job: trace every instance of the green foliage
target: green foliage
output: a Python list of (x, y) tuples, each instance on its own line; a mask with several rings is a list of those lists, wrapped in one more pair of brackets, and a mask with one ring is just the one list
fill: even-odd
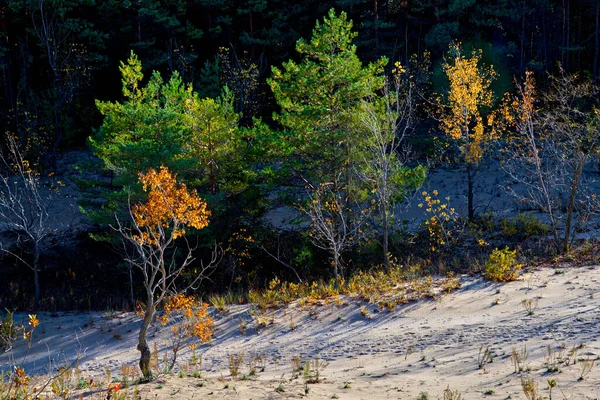
[(118, 184), (128, 186), (134, 183), (138, 172), (162, 165), (206, 187), (211, 194), (216, 194), (219, 187), (238, 190), (241, 184), (240, 154), (243, 149), (241, 135), (237, 125), (239, 116), (233, 109), (233, 96), (226, 86), (219, 98), (201, 98), (193, 91), (191, 86), (185, 87), (179, 74), (175, 71), (166, 83), (156, 70), (144, 86), (141, 60), (133, 52), (127, 62), (121, 64), (123, 103), (97, 101), (98, 108), (105, 117), (102, 125), (94, 137), (90, 139), (90, 144), (95, 153), (116, 176)]
[(18, 331), (17, 327), (14, 322), (13, 316), (13, 312), (6, 310), (6, 315), (5, 313), (4, 319), (0, 318), (0, 350), (4, 350), (10, 347), (17, 338)]
[(517, 262), (516, 250), (511, 251), (507, 248), (501, 250), (495, 249), (490, 255), (485, 266), (485, 274), (486, 278), (495, 282), (506, 282), (515, 280), (517, 278), (518, 274), (522, 267), (522, 265)]
[(186, 140), (183, 145), (184, 157), (196, 160), (194, 167), (194, 173), (201, 178), (208, 179), (209, 192), (214, 195), (217, 191), (217, 183), (224, 187), (235, 185), (234, 171), (223, 166), (230, 166), (239, 165), (238, 159), (242, 143), (237, 124), (240, 116), (234, 111), (232, 94), (226, 86), (222, 94), (216, 100), (210, 98), (200, 99), (197, 94), (188, 89), (188, 95), (185, 101), (184, 120), (184, 127), (187, 131), (185, 136)]
[(516, 239), (521, 239), (533, 237), (538, 237), (547, 234), (549, 231), (549, 227), (541, 222), (538, 218), (530, 214), (520, 213), (516, 216), (511, 218), (501, 220), (502, 235), (507, 238)]
[(296, 50), (302, 58), (300, 64), (292, 60), (283, 63), (283, 69), (272, 67), (272, 77), (267, 80), (282, 111), (272, 116), (285, 130), (274, 134), (272, 142), (281, 158), (289, 160), (288, 165), (308, 182), (315, 187), (334, 178), (339, 171), (344, 171), (345, 181), (349, 180), (350, 164), (356, 163), (357, 144), (362, 138), (357, 134), (359, 122), (355, 119), (356, 113), (362, 99), (374, 93), (383, 86), (382, 70), (388, 59), (383, 58), (364, 67), (356, 54), (356, 46), (351, 43), (358, 33), (352, 31), (352, 23), (343, 11), (338, 17), (332, 8), (322, 23), (317, 22), (310, 43), (301, 38), (297, 43)]
[(106, 167), (122, 179), (122, 183), (129, 184), (135, 181), (138, 172), (162, 165), (173, 171), (185, 170), (186, 160), (183, 153), (183, 146), (186, 142), (183, 116), (188, 94), (178, 73), (174, 73), (168, 82), (164, 82), (159, 73), (155, 71), (146, 85), (142, 85), (143, 76), (141, 60), (132, 52), (126, 63), (121, 62), (122, 88), (124, 99), (123, 103), (96, 101), (97, 107), (105, 118), (95, 137), (89, 139), (94, 153), (104, 161)]

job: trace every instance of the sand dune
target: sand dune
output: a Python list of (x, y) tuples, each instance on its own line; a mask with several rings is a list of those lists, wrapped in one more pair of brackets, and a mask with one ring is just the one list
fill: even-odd
[[(232, 306), (228, 313), (221, 314), (214, 312), (217, 328), (213, 344), (198, 348), (203, 353), (202, 378), (179, 378), (176, 371), (140, 388), (142, 398), (202, 398), (210, 393), (212, 398), (234, 399), (296, 398), (305, 396), (305, 385), (301, 375), (293, 372), (292, 359), (310, 360), (316, 357), (329, 364), (322, 372), (323, 382), (308, 385), (308, 398), (375, 399), (416, 399), (423, 391), (432, 399), (440, 398), (447, 387), (460, 391), (463, 399), (525, 399), (521, 387), (521, 378), (537, 381), (542, 396), (549, 397), (548, 380), (553, 379), (559, 386), (553, 389), (552, 398), (600, 399), (600, 365), (593, 367), (583, 380), (579, 379), (586, 360), (596, 360), (600, 355), (600, 266), (559, 270), (549, 268), (525, 273), (518, 281), (505, 284), (495, 284), (467, 276), (461, 277), (462, 289), (436, 300), (425, 300), (401, 306), (389, 312), (367, 304), (370, 320), (361, 315), (362, 302), (344, 297), (341, 304), (303, 308), (296, 304), (267, 315), (268, 325), (256, 329), (247, 306)], [(135, 315), (123, 313), (61, 313), (40, 315), (41, 325), (35, 332), (33, 344), (24, 364), (28, 371), (43, 374), (77, 358), (81, 374), (101, 380), (107, 365), (117, 377), (123, 364), (135, 365), (138, 354), (135, 349), (136, 331), (139, 321)], [(265, 368), (246, 380), (230, 378), (227, 355), (244, 353), (247, 361), (257, 354), (264, 358)], [(13, 362), (21, 363), (27, 348), (22, 341), (0, 357), (1, 368), (6, 371)], [(525, 345), (528, 353), (521, 373), (514, 372), (511, 350), (522, 351)], [(151, 338), (161, 350), (165, 348), (169, 330), (162, 328)], [(479, 367), (479, 353), (488, 348), (492, 360)], [(529, 315), (521, 304), (524, 299), (533, 300), (533, 315)], [(244, 361), (240, 370), (240, 377), (249, 373), (250, 365)], [(240, 334), (240, 320), (247, 321), (247, 330)], [(191, 352), (186, 349), (181, 362), (185, 363)], [(552, 349), (554, 360), (548, 360), (548, 345)], [(574, 347), (577, 354), (568, 354)]]

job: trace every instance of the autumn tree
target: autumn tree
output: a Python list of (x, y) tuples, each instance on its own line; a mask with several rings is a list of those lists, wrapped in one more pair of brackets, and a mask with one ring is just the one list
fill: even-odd
[[(357, 116), (362, 100), (372, 94), (383, 86), (382, 70), (388, 59), (383, 58), (375, 63), (364, 66), (356, 54), (356, 46), (351, 43), (357, 34), (352, 29), (352, 23), (342, 11), (338, 16), (332, 8), (322, 22), (317, 22), (310, 42), (300, 38), (295, 48), (301, 57), (300, 64), (292, 60), (283, 63), (283, 69), (272, 67), (272, 77), (267, 81), (281, 110), (272, 117), (284, 128), (274, 135), (271, 144), (280, 160), (287, 160), (284, 165), (309, 192), (309, 197), (317, 201), (310, 206), (323, 204), (323, 187), (332, 197), (332, 202), (344, 198), (345, 206), (337, 209), (334, 215), (339, 217), (344, 213), (344, 224), (353, 224), (361, 219), (352, 220), (353, 204), (358, 204), (357, 186), (359, 182), (355, 175), (355, 165), (361, 161), (359, 154), (362, 137), (358, 132), (362, 129)], [(335, 271), (340, 271), (339, 258), (333, 253)]]
[(468, 216), (469, 220), (473, 219), (475, 214), (474, 195), (474, 184), (476, 168), (481, 160), (486, 149), (486, 145), (496, 136), (496, 130), (494, 124), (493, 114), (485, 115), (485, 109), (493, 106), (493, 94), (490, 86), (496, 75), (493, 67), (480, 66), (482, 55), (481, 51), (473, 51), (470, 56), (464, 55), (460, 43), (453, 43), (450, 47), (448, 58), (444, 60), (442, 67), (449, 81), (449, 90), (445, 96), (438, 98), (439, 106), (438, 113), (439, 125), (443, 132), (449, 136), (458, 147), (461, 156), (466, 165), (467, 182)]
[(505, 102), (503, 115), (515, 129), (506, 148), (507, 153), (502, 167), (512, 181), (520, 184), (525, 189), (520, 191), (509, 186), (509, 190), (519, 201), (542, 211), (547, 215), (559, 251), (565, 252), (569, 249), (577, 229), (581, 228), (591, 213), (600, 209), (600, 203), (584, 173), (585, 164), (593, 161), (600, 148), (600, 105), (597, 98), (598, 89), (590, 79), (582, 78), (577, 74), (568, 74), (560, 67), (558, 75), (549, 75), (550, 91), (538, 98), (534, 78), (531, 72), (526, 73), (523, 83), (517, 85), (517, 95), (511, 97)]
[(395, 209), (397, 204), (405, 200), (425, 180), (426, 168), (422, 166), (411, 168), (407, 166), (409, 155), (404, 147), (406, 137), (413, 131), (416, 117), (416, 82), (411, 78), (412, 74), (398, 62), (387, 80), (380, 96), (372, 96), (363, 102), (360, 117), (363, 126), (368, 134), (363, 144), (363, 160), (358, 174), (374, 198), (376, 211), (374, 221), (376, 230), (380, 235), (380, 241), (383, 253), (384, 264), (389, 270), (390, 266), (389, 237), (394, 225)]
[[(126, 261), (139, 271), (143, 278), (143, 285), (146, 297), (142, 323), (139, 332), (137, 349), (141, 352), (139, 365), (145, 379), (150, 379), (152, 375), (150, 368), (151, 351), (147, 341), (147, 331), (154, 318), (157, 307), (167, 296), (179, 293), (176, 283), (186, 268), (194, 262), (192, 251), (185, 238), (187, 229), (192, 228), (199, 230), (207, 226), (210, 213), (205, 202), (200, 198), (194, 190), (189, 190), (185, 184), (177, 182), (176, 177), (165, 166), (157, 170), (151, 168), (145, 173), (139, 173), (139, 180), (148, 196), (147, 201), (133, 205), (130, 209), (131, 225), (126, 225), (117, 218), (116, 229), (122, 237), (127, 254)], [(195, 286), (205, 278), (214, 268), (218, 262), (218, 252), (214, 251), (210, 262), (206, 266), (203, 262), (195, 272), (195, 278), (190, 286)], [(179, 240), (186, 244), (187, 251), (183, 259), (178, 257)]]

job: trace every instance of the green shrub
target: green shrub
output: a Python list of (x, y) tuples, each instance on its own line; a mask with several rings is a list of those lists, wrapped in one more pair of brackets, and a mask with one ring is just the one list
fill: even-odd
[(516, 250), (510, 251), (507, 246), (504, 250), (495, 249), (490, 255), (485, 266), (485, 275), (486, 279), (496, 282), (506, 282), (515, 280), (517, 278), (518, 274), (522, 267), (522, 264), (517, 264)]
[(214, 306), (217, 311), (221, 313), (225, 313), (229, 311), (229, 307), (227, 307), (227, 300), (225, 296), (217, 294), (214, 294), (209, 296), (209, 300), (210, 304)]
[(520, 213), (515, 217), (502, 220), (501, 224), (502, 230), (502, 235), (507, 238), (526, 238), (543, 235), (547, 233), (549, 229), (547, 225), (543, 224), (540, 220), (532, 215), (523, 213)]
[(0, 318), (0, 350), (4, 350), (10, 347), (17, 338), (17, 327), (14, 323), (13, 312), (7, 310), (4, 319)]

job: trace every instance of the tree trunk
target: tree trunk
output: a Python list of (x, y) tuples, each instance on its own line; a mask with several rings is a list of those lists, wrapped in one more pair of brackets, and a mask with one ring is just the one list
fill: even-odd
[(138, 341), (137, 350), (140, 351), (140, 357), (139, 366), (145, 380), (152, 380), (152, 372), (150, 368), (151, 352), (147, 342), (147, 332), (154, 316), (155, 310), (153, 302), (153, 299), (149, 299), (146, 308), (140, 329)]
[(575, 201), (578, 188), (583, 169), (585, 162), (585, 157), (581, 157), (576, 167), (574, 172), (573, 181), (571, 185), (571, 190), (567, 207), (566, 223), (565, 228), (563, 244), (563, 252), (565, 253), (569, 250), (570, 246), (572, 219), (575, 206)]
[(389, 231), (386, 200), (384, 200), (382, 206), (383, 211), (382, 215), (383, 233), (383, 241), (382, 245), (383, 249), (384, 263), (386, 269), (389, 273), (390, 267), (390, 262), (388, 252), (389, 254)]
[(526, 2), (527, 1), (523, 0), (522, 13), (521, 30), (520, 61), (520, 74), (523, 75), (524, 69), (524, 50), (525, 30), (525, 17), (526, 11), (525, 13)]
[(40, 305), (40, 300), (41, 296), (39, 278), (39, 264), (40, 252), (38, 242), (34, 242), (34, 258), (33, 262), (34, 282), (35, 293), (34, 298), (34, 308), (37, 312)]
[(129, 264), (129, 277), (130, 291), (130, 295), (131, 309), (134, 310), (135, 310), (135, 300), (133, 284), (133, 279), (132, 266), (133, 265)]
[(569, 71), (570, 57), (570, 40), (571, 42), (570, 33), (570, 0), (567, 0), (566, 17), (566, 22), (567, 26), (566, 31), (566, 45), (567, 49), (566, 54), (565, 71)]
[(334, 276), (336, 281), (338, 280), (339, 276), (339, 255), (337, 251), (334, 251)]
[(468, 200), (468, 221), (472, 221), (474, 217), (474, 207), (473, 200), (474, 196), (473, 189), (473, 167), (472, 163), (468, 162), (467, 163), (467, 168), (468, 190), (468, 194), (467, 192)]
[[(599, 41), (600, 15), (600, 1), (596, 1), (595, 29), (595, 51), (593, 68), (594, 72), (594, 77), (597, 81), (600, 77), (598, 69), (599, 49), (600, 45)], [(600, 154), (599, 156), (599, 174), (600, 172)]]
[(214, 168), (213, 147), (211, 137), (212, 137), (211, 126), (209, 122), (208, 127), (208, 135), (209, 139), (208, 143), (209, 159), (209, 189), (211, 194), (216, 194), (215, 177)]
[(566, 39), (566, 11), (565, 0), (563, 0), (562, 3), (562, 32), (561, 43), (562, 41), (561, 50), (561, 62), (564, 67), (565, 63), (565, 59)]

